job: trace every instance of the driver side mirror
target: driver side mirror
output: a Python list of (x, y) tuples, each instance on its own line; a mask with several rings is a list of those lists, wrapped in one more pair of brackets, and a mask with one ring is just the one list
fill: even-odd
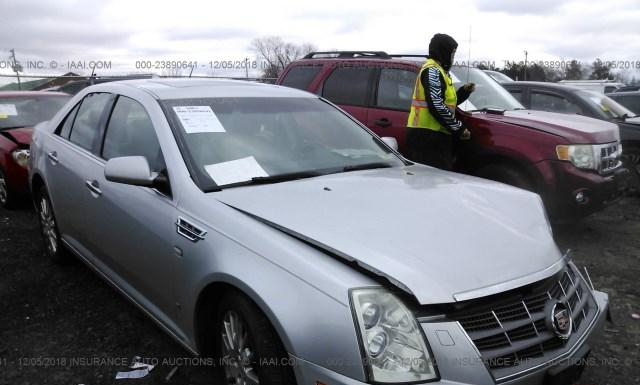
[(381, 137), (382, 141), (388, 146), (395, 150), (396, 151), (398, 151), (398, 144), (397, 140), (393, 137)]
[(144, 156), (128, 156), (126, 157), (119, 157), (110, 159), (106, 164), (104, 172), (106, 180), (117, 183), (149, 187), (153, 186), (155, 181), (158, 176), (158, 173), (152, 172), (147, 160)]

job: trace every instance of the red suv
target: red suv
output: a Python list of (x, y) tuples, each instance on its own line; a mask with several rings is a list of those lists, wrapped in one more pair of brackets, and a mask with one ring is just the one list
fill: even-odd
[[(615, 200), (626, 186), (628, 171), (622, 167), (619, 131), (615, 124), (584, 117), (527, 110), (497, 82), (478, 69), (454, 66), (451, 71), (456, 88), (466, 82), (476, 83), (476, 90), (467, 101), (459, 106), (457, 114), (472, 134), (472, 140), (457, 142), (455, 171), (495, 180), (537, 192), (542, 198), (551, 217), (556, 221), (575, 219), (599, 210)], [(321, 96), (338, 105), (381, 137), (394, 137), (401, 153), (406, 154), (405, 136), (406, 124), (416, 77), (426, 56), (389, 55), (383, 52), (341, 52), (314, 52), (287, 66), (277, 80), (277, 84), (303, 89)]]
[(7, 91), (0, 93), (0, 206), (10, 207), (28, 193), (28, 187), (27, 168), (30, 155), (30, 148), (32, 127), (40, 122), (48, 120), (70, 99), (70, 95), (58, 92), (30, 91)]

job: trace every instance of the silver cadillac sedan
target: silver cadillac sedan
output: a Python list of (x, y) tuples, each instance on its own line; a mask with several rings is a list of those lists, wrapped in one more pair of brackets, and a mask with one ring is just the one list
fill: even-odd
[(608, 308), (608, 295), (594, 290), (586, 270), (578, 269), (556, 245), (539, 196), (499, 183), (443, 171), (410, 162), (397, 153), (391, 140), (379, 138), (337, 107), (313, 94), (282, 87), (237, 81), (147, 79), (95, 85), (79, 93), (50, 121), (37, 126), (33, 137), (30, 180), (48, 254), (54, 261), (63, 262), (73, 255), (86, 263), (192, 353), (208, 359), (228, 384), (455, 384), (569, 384), (579, 376)]

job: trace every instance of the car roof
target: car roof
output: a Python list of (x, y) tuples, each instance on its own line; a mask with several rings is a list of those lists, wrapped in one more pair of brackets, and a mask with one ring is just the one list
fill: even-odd
[(363, 56), (361, 57), (346, 58), (344, 57), (327, 57), (305, 58), (294, 61), (292, 64), (296, 65), (321, 65), (329, 63), (341, 62), (350, 63), (372, 63), (380, 67), (385, 67), (388, 63), (390, 67), (394, 64), (403, 64), (413, 66), (419, 69), (426, 60), (426, 57), (420, 58), (398, 57), (391, 57), (387, 58), (379, 57), (371, 57)]
[(68, 94), (63, 92), (41, 91), (0, 91), (0, 98), (9, 97), (18, 97), (25, 96), (23, 97), (34, 96), (71, 96)]
[(110, 82), (94, 85), (86, 88), (87, 92), (96, 92), (101, 90), (109, 92), (120, 87), (139, 89), (145, 91), (158, 99), (177, 99), (223, 97), (279, 97), (318, 98), (318, 96), (307, 92), (292, 88), (242, 80), (192, 78), (155, 78), (151, 79), (140, 79)]
[(542, 88), (552, 89), (570, 91), (577, 91), (584, 90), (583, 88), (562, 84), (549, 82), (533, 81), (513, 81), (515, 82), (504, 83), (503, 86), (508, 87), (516, 87), (520, 85), (536, 86)]

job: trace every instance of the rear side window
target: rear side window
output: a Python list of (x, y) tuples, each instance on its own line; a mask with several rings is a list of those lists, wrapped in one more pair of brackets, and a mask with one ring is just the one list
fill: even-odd
[(299, 89), (306, 90), (315, 78), (320, 71), (323, 66), (297, 66), (290, 69), (285, 76), (282, 82), (282, 85), (285, 86)]
[(377, 107), (390, 109), (407, 111), (410, 109), (417, 73), (413, 71), (389, 68), (383, 68), (380, 74), (376, 102)]
[(65, 119), (61, 127), (60, 127), (58, 131), (58, 135), (66, 139), (69, 139), (69, 135), (76, 115), (80, 105), (81, 104), (77, 104), (68, 114), (65, 118)]
[(322, 96), (337, 104), (360, 106), (366, 106), (369, 86), (373, 69), (364, 67), (341, 67), (335, 69), (325, 81), (323, 89)]
[(70, 141), (87, 150), (92, 151), (98, 147), (99, 138), (101, 134), (100, 129), (100, 124), (105, 113), (113, 98), (113, 95), (106, 93), (94, 93), (86, 96), (83, 100), (74, 121), (70, 136)]
[(144, 156), (147, 160), (152, 171), (160, 172), (165, 169), (165, 164), (157, 137), (152, 122), (144, 108), (141, 104), (134, 100), (126, 97), (120, 96), (117, 101), (112, 113), (106, 132), (103, 146), (102, 157), (107, 160), (117, 157), (130, 156)]

